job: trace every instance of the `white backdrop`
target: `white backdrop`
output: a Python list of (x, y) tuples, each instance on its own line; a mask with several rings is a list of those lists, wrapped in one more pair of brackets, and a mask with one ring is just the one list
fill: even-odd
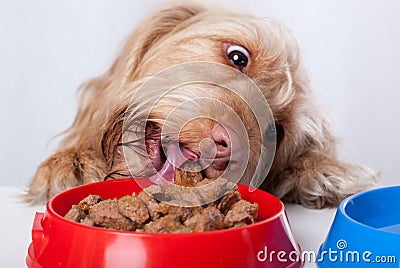
[[(26, 186), (38, 166), (56, 147), (58, 139), (50, 139), (70, 125), (75, 115), (76, 105), (75, 92), (82, 82), (105, 71), (117, 54), (127, 35), (148, 12), (161, 1), (101, 0), (69, 1), (35, 0), (0, 0), (0, 172), (0, 186)], [(365, 164), (382, 173), (382, 184), (400, 183), (399, 139), (400, 93), (400, 0), (328, 0), (324, 1), (308, 0), (231, 1), (219, 0), (223, 4), (252, 12), (263, 17), (273, 17), (285, 23), (297, 36), (303, 50), (304, 62), (309, 72), (316, 97), (328, 113), (333, 128), (340, 141), (339, 153), (344, 160)]]

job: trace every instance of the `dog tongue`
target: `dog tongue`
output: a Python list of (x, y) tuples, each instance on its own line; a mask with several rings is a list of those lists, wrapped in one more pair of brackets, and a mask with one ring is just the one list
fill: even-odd
[(176, 173), (176, 169), (180, 167), (184, 162), (189, 161), (194, 161), (198, 159), (198, 157), (195, 153), (184, 147), (179, 145), (178, 143), (174, 143), (167, 146), (166, 151), (167, 160), (165, 162), (162, 168), (154, 175), (150, 177), (151, 181), (157, 184), (163, 184), (167, 181), (173, 183), (174, 183)]

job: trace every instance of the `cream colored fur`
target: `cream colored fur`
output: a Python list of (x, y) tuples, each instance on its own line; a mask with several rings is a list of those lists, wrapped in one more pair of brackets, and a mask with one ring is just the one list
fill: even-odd
[[(107, 72), (83, 85), (80, 92), (79, 108), (74, 122), (65, 132), (65, 137), (57, 151), (40, 165), (27, 191), (26, 200), (31, 203), (44, 202), (58, 192), (74, 186), (110, 178), (119, 178), (129, 175), (120, 144), (125, 110), (136, 90), (151, 76), (168, 67), (185, 62), (207, 61), (231, 65), (224, 50), (224, 45), (232, 43), (241, 45), (251, 51), (251, 63), (245, 74), (258, 86), (269, 103), (275, 119), (282, 127), (284, 135), (277, 147), (274, 162), (262, 188), (275, 194), (284, 200), (315, 208), (335, 206), (346, 196), (373, 186), (376, 180), (375, 174), (367, 168), (352, 164), (345, 163), (337, 159), (335, 139), (332, 134), (327, 121), (312, 99), (309, 87), (309, 82), (301, 63), (301, 57), (297, 43), (291, 32), (279, 23), (271, 19), (260, 18), (215, 7), (210, 8), (185, 1), (165, 6), (143, 21), (130, 36), (120, 54)], [(198, 137), (206, 136), (207, 122), (202, 128), (195, 125), (182, 131), (181, 139), (195, 150)], [(248, 130), (254, 128), (247, 112), (241, 108), (238, 100), (230, 104), (237, 111), (243, 111), (241, 116)], [(213, 96), (219, 100), (236, 99), (222, 90), (216, 89)], [(155, 122), (159, 122), (168, 113), (168, 109), (160, 107), (153, 115)], [(152, 96), (152, 92), (147, 92), (135, 101), (143, 103)], [(223, 112), (215, 108), (208, 107), (217, 114)], [(251, 145), (255, 152), (259, 144), (255, 143)], [(249, 159), (258, 157), (256, 153)], [(182, 96), (188, 93), (182, 90)]]

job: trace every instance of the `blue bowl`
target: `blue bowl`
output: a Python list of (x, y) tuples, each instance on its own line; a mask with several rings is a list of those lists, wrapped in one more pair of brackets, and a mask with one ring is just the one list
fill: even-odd
[(380, 267), (389, 268), (393, 267), (400, 268), (400, 186), (393, 186), (391, 187), (379, 188), (363, 192), (349, 197), (340, 204), (330, 230), (325, 241), (321, 246), (318, 253), (317, 266), (321, 268), (336, 267)]

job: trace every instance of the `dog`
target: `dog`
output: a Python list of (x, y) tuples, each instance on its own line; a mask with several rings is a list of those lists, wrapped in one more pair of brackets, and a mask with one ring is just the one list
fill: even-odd
[[(312, 98), (306, 73), (301, 63), (301, 57), (298, 45), (292, 33), (280, 23), (272, 19), (262, 19), (250, 15), (188, 2), (170, 4), (161, 8), (144, 20), (130, 36), (121, 52), (107, 72), (82, 85), (79, 106), (74, 122), (66, 131), (57, 151), (39, 166), (25, 194), (26, 202), (37, 203), (44, 202), (54, 195), (66, 189), (88, 183), (131, 176), (130, 167), (141, 169), (138, 175), (150, 176), (148, 169), (149, 162), (154, 170), (165, 172), (167, 155), (161, 152), (165, 143), (160, 140), (165, 136), (179, 144), (180, 151), (188, 159), (195, 160), (200, 157), (202, 140), (211, 143), (214, 158), (202, 172), (206, 178), (220, 177), (230, 162), (230, 155), (240, 154), (240, 147), (233, 134), (228, 131), (230, 122), (220, 122), (212, 118), (222, 118), (227, 110), (235, 112), (250, 136), (260, 137), (262, 131), (272, 132), (276, 145), (273, 159), (260, 187), (287, 202), (297, 203), (309, 208), (336, 207), (345, 197), (373, 186), (377, 179), (376, 174), (368, 168), (340, 161), (336, 154), (336, 142), (326, 119)], [(241, 97), (216, 85), (189, 85), (177, 89), (164, 105), (149, 105), (156, 95), (162, 95), (162, 91), (143, 90), (143, 86), (154, 76), (166, 69), (192, 62), (202, 63), (208, 62), (234, 70), (249, 79), (260, 91), (267, 102), (273, 117), (265, 122), (254, 120), (254, 113), (244, 106)], [(173, 120), (180, 132), (162, 136), (161, 131), (168, 115), (184, 100), (192, 98), (208, 97), (221, 102), (215, 105), (187, 105), (180, 110), (181, 115), (198, 114), (200, 110), (213, 116), (183, 122), (179, 116)], [(127, 159), (124, 136), (127, 130), (126, 125), (135, 126), (143, 147), (132, 151)], [(255, 170), (262, 146), (260, 139), (249, 139), (248, 167), (243, 176)], [(151, 107), (148, 116), (142, 116), (136, 107)], [(218, 72), (221, 79), (229, 80), (225, 73)], [(248, 98), (252, 94), (240, 89)]]

